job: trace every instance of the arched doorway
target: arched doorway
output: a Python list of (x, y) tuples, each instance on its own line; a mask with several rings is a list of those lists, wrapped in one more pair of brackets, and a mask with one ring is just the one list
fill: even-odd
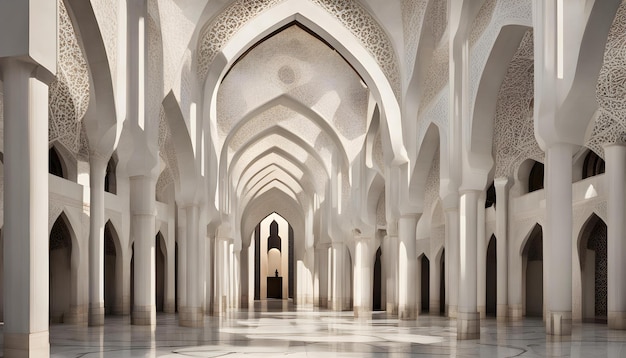
[(376, 252), (374, 265), (373, 276), (373, 311), (379, 311), (383, 310), (382, 305), (382, 275), (381, 256), (382, 254), (381, 249), (379, 246)]
[(497, 243), (495, 235), (492, 235), (489, 241), (486, 257), (486, 316), (496, 316), (497, 304)]
[(419, 259), (421, 267), (420, 287), (421, 297), (421, 312), (429, 312), (430, 290), (430, 261), (426, 255), (421, 255)]
[(586, 222), (581, 232), (581, 237), (579, 245), (579, 255), (581, 268), (582, 286), (582, 311), (583, 319), (587, 321), (593, 321), (606, 322), (607, 318), (607, 249), (607, 226), (597, 215), (593, 214)]
[(165, 268), (165, 260), (166, 254), (165, 241), (163, 236), (161, 232), (159, 231), (156, 236), (155, 251), (155, 276), (156, 280), (155, 285), (156, 309), (157, 312), (164, 312), (165, 294), (165, 277), (166, 273)]
[(50, 233), (49, 248), (49, 311), (51, 323), (63, 323), (65, 317), (69, 312), (70, 308), (71, 290), (71, 264), (72, 244), (71, 233), (67, 219), (63, 212), (55, 222)]
[(105, 315), (115, 314), (116, 297), (120, 294), (117, 287), (118, 283), (118, 276), (121, 276), (120, 268), (118, 266), (118, 252), (117, 248), (119, 241), (117, 234), (111, 222), (109, 221), (105, 224), (104, 233), (104, 297)]
[(538, 224), (536, 224), (529, 236), (523, 251), (524, 278), (525, 298), (525, 308), (526, 316), (531, 317), (543, 317), (543, 242), (542, 227)]
[(439, 309), (440, 311), (440, 315), (445, 315), (446, 313), (446, 295), (445, 297), (446, 292), (445, 287), (446, 287), (445, 280), (445, 249), (443, 249), (441, 255), (440, 280), (439, 291), (440, 289), (440, 305)]
[(263, 219), (256, 227), (253, 235), (255, 252), (254, 253), (254, 267), (248, 270), (254, 269), (254, 275), (249, 275), (248, 278), (254, 276), (255, 280), (254, 285), (254, 296), (255, 300), (273, 299), (284, 299), (293, 298), (293, 274), (295, 271), (293, 256), (293, 230), (287, 220), (277, 213), (274, 212)]

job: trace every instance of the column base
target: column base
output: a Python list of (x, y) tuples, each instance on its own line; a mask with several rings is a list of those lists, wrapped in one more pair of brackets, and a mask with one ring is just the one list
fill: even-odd
[(457, 313), (458, 313), (456, 305), (448, 305), (447, 308), (447, 316), (450, 318), (457, 318)]
[(48, 330), (43, 332), (33, 333), (12, 333), (4, 332), (4, 358), (12, 358), (19, 357), (17, 358), (40, 357), (50, 357), (49, 334)]
[(104, 313), (105, 315), (104, 303), (94, 305), (90, 305), (89, 310), (88, 322), (89, 326), (100, 326), (104, 325)]
[(179, 325), (185, 327), (189, 327), (193, 328), (204, 327), (204, 316), (201, 308), (197, 307), (181, 307), (179, 311)]
[(622, 311), (609, 311), (608, 313), (607, 311), (608, 325), (609, 329), (622, 330), (626, 330), (626, 312)]
[(458, 312), (457, 317), (457, 340), (463, 340), (480, 339), (480, 314), (477, 312)]
[(132, 315), (131, 320), (131, 324), (136, 325), (146, 325), (144, 326), (152, 325), (156, 325), (156, 307), (151, 305), (152, 306), (135, 306)]
[(480, 315), (480, 319), (485, 319), (486, 317), (486, 307), (484, 306), (479, 306), (477, 310)]
[(166, 302), (163, 309), (164, 311), (164, 313), (175, 313), (175, 303), (173, 302)]
[(354, 307), (353, 312), (354, 310), (354, 318), (356, 318), (366, 320), (372, 319), (372, 310), (366, 307)]
[(386, 310), (387, 314), (396, 315), (398, 314), (398, 306), (392, 303), (388, 303), (386, 306)]
[(65, 323), (81, 325), (88, 323), (88, 307), (85, 305), (80, 305), (76, 306), (70, 306), (69, 310), (63, 317), (63, 322)]
[(509, 310), (508, 305), (497, 305), (496, 310), (496, 314), (497, 320), (502, 321), (507, 319), (508, 313)]
[(571, 335), (572, 329), (572, 315), (571, 311), (567, 312), (549, 312), (546, 321), (546, 333), (550, 335), (559, 336), (567, 336)]
[(431, 300), (429, 303), (429, 314), (435, 314), (439, 315), (440, 313), (440, 301), (438, 300)]
[(416, 307), (399, 307), (398, 312), (398, 318), (401, 320), (414, 320), (416, 319), (418, 314), (417, 309)]
[(508, 310), (508, 317), (509, 319), (515, 321), (524, 319), (523, 318), (523, 309), (521, 305), (509, 305)]

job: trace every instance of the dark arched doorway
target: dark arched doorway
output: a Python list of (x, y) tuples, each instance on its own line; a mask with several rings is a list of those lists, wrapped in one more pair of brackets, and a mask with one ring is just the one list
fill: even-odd
[(496, 316), (497, 302), (497, 259), (496, 255), (497, 251), (497, 243), (496, 238), (493, 234), (489, 241), (486, 258), (486, 316)]
[(379, 247), (376, 252), (375, 259), (374, 267), (373, 284), (373, 311), (382, 311), (382, 274), (381, 257), (382, 253), (381, 251), (381, 247)]
[(523, 251), (524, 278), (525, 296), (525, 308), (526, 316), (531, 317), (543, 317), (543, 242), (542, 227), (537, 223), (530, 234)]

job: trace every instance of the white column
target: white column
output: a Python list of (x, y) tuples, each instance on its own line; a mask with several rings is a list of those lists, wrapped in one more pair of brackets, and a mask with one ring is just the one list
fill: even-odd
[(485, 223), (485, 208), (486, 194), (483, 190), (479, 195), (477, 202), (477, 220), (476, 218), (477, 226), (477, 280), (477, 309), (482, 320), (486, 315), (486, 270), (487, 248), (487, 243)]
[(229, 245), (230, 239), (217, 237), (215, 240), (215, 264), (214, 268), (215, 286), (215, 293), (214, 312), (217, 314), (221, 314), (226, 312), (228, 308), (229, 290)]
[(90, 213), (89, 217), (90, 221), (89, 240), (89, 315), (88, 320), (90, 326), (100, 326), (104, 324), (104, 228), (105, 224), (104, 219), (104, 180), (108, 159), (101, 156), (97, 153), (91, 152), (90, 157)]
[(401, 319), (416, 319), (418, 312), (418, 294), (419, 290), (418, 285), (419, 280), (416, 276), (417, 270), (416, 243), (416, 227), (420, 214), (409, 214), (401, 217), (398, 222), (398, 237), (399, 239), (397, 268), (398, 272), (398, 317)]
[(397, 221), (387, 223), (387, 235), (385, 238), (384, 254), (387, 259), (385, 260), (384, 264), (386, 268), (386, 313), (393, 315), (398, 314), (398, 257), (399, 253), (398, 251), (399, 245)]
[(187, 235), (186, 246), (186, 265), (187, 269), (186, 282), (186, 288), (187, 292), (185, 305), (181, 307), (179, 317), (179, 325), (189, 327), (199, 327), (203, 325), (203, 321), (202, 306), (200, 300), (200, 290), (201, 284), (199, 278), (199, 252), (198, 248), (199, 244), (198, 209), (198, 205), (189, 205), (184, 208), (186, 213), (186, 231)]
[(321, 260), (320, 254), (321, 250), (317, 247), (315, 247), (314, 252), (315, 254), (314, 259), (313, 282), (313, 307), (320, 307), (320, 258)]
[(373, 239), (357, 236), (355, 239), (355, 256), (353, 266), (353, 295), (354, 299), (353, 304), (354, 314), (355, 318), (371, 319), (372, 315), (373, 275), (373, 256), (371, 253), (371, 248)]
[(206, 299), (205, 306), (205, 313), (208, 315), (213, 313), (215, 311), (213, 310), (215, 299), (215, 292), (214, 288), (215, 280), (215, 272), (214, 267), (215, 259), (215, 239), (212, 235), (207, 238), (206, 251), (207, 262), (206, 267), (206, 278), (205, 295)]
[(481, 193), (477, 190), (463, 190), (460, 194), (459, 216), (460, 220), (459, 237), (459, 259), (459, 291), (458, 302), (457, 325), (457, 339), (476, 339), (480, 337), (480, 318), (477, 308), (477, 209), (478, 198)]
[(446, 239), (449, 246), (446, 250), (447, 257), (445, 263), (448, 277), (446, 289), (446, 300), (448, 301), (447, 312), (448, 317), (453, 318), (457, 318), (459, 283), (459, 211), (458, 207), (444, 208), (446, 231)]
[(180, 313), (181, 308), (186, 306), (187, 298), (187, 290), (186, 286), (187, 278), (187, 240), (186, 217), (185, 210), (178, 208), (178, 225), (177, 229), (178, 233), (178, 297), (177, 308)]
[(607, 211), (608, 220), (607, 224), (607, 252), (608, 270), (607, 275), (608, 285), (607, 310), (608, 326), (612, 329), (626, 329), (626, 281), (623, 277), (626, 273), (626, 186), (626, 147), (623, 143), (604, 146), (606, 165), (606, 174), (608, 186)]
[(329, 260), (328, 251), (328, 247), (325, 245), (315, 252), (319, 257), (319, 295), (319, 306), (323, 308), (327, 308), (329, 306), (327, 304), (329, 295), (328, 292), (328, 280), (329, 272), (328, 268)]
[(130, 179), (131, 235), (134, 241), (134, 309), (132, 313), (132, 324), (139, 325), (156, 325), (155, 276), (155, 225), (156, 221), (155, 192), (155, 182), (150, 176), (134, 176)]
[(335, 311), (343, 311), (344, 291), (344, 262), (346, 246), (342, 243), (332, 243), (332, 288), (333, 286), (332, 309)]
[(48, 331), (49, 309), (48, 195), (48, 169), (47, 165), (48, 139), (48, 86), (31, 76), (35, 69), (35, 65), (15, 60), (8, 60), (1, 65), (4, 89), (4, 256), (4, 357), (49, 357), (49, 335)]
[(547, 231), (543, 244), (549, 248), (544, 251), (545, 262), (548, 267), (546, 275), (547, 282), (545, 298), (547, 299), (546, 315), (546, 330), (549, 335), (571, 335), (572, 305), (572, 170), (572, 146), (567, 144), (556, 144), (548, 148), (546, 155), (546, 176), (545, 180)]
[(494, 180), (494, 184), (496, 193), (496, 202), (495, 206), (496, 212), (496, 242), (497, 288), (497, 295), (496, 299), (497, 307), (497, 319), (506, 319), (509, 307), (508, 306), (508, 201), (509, 193), (507, 177), (499, 177)]

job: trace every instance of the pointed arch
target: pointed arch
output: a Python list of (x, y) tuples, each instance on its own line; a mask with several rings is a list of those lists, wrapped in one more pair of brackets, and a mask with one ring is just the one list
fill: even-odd
[(270, 8), (249, 21), (241, 27), (219, 51), (210, 65), (204, 86), (204, 118), (216, 119), (216, 108), (215, 104), (218, 85), (237, 58), (260, 40), (288, 23), (295, 21), (325, 40), (335, 48), (361, 76), (368, 85), (377, 102), (381, 105), (381, 121), (384, 125), (383, 138), (386, 159), (396, 165), (407, 162), (407, 154), (403, 144), (401, 116), (400, 107), (390, 83), (376, 61), (363, 45), (358, 41), (354, 41), (354, 35), (338, 21), (325, 11), (308, 1), (300, 0), (288, 0)]

